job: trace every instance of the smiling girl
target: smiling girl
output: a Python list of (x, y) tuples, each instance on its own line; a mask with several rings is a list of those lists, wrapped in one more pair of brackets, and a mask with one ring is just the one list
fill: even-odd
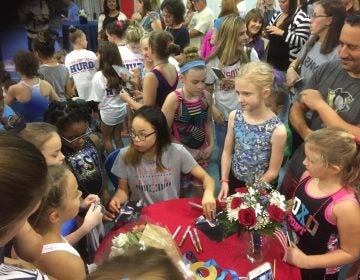
[(246, 15), (245, 19), (247, 31), (247, 37), (246, 46), (255, 49), (257, 53), (260, 60), (265, 60), (265, 45), (264, 40), (261, 36), (264, 25), (264, 18), (262, 13), (260, 9), (251, 9)]

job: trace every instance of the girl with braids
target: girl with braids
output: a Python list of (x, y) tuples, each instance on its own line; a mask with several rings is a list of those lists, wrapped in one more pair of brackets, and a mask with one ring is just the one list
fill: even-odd
[(126, 103), (119, 98), (118, 93), (125, 84), (125, 82), (121, 79), (113, 68), (112, 65), (122, 66), (122, 61), (116, 45), (108, 41), (100, 42), (98, 49), (99, 70), (92, 79), (92, 87), (93, 95), (97, 97), (97, 101), (99, 101), (99, 107), (101, 119), (101, 131), (103, 138), (105, 151), (109, 154), (114, 150), (113, 143), (114, 142), (117, 148), (123, 147), (123, 144), (121, 136), (122, 123), (124, 122), (126, 115)]
[(96, 194), (100, 196), (105, 205), (109, 197), (103, 172), (101, 157), (99, 151), (99, 139), (92, 132), (89, 128), (90, 117), (88, 107), (83, 103), (71, 100), (63, 102), (53, 102), (49, 107), (45, 114), (44, 121), (56, 126), (62, 141), (62, 146), (61, 150), (65, 157), (65, 161), (73, 172), (78, 180), (79, 187), (83, 194), (83, 198), (90, 194)]
[[(214, 146), (214, 138), (211, 109), (212, 105), (212, 98), (210, 93), (204, 90), (206, 77), (205, 62), (200, 58), (197, 47), (188, 47), (184, 49), (185, 61), (181, 65), (179, 78), (183, 85), (182, 89), (178, 89), (168, 95), (163, 105), (162, 110), (167, 119), (168, 126), (172, 129), (173, 140), (184, 145), (184, 146), (192, 155), (203, 168), (207, 169)], [(193, 187), (197, 190), (202, 190), (202, 183), (191, 176), (186, 175), (182, 176), (181, 190), (190, 189)], [(184, 193), (179, 196), (186, 196)]]
[(360, 208), (355, 189), (360, 180), (360, 159), (359, 138), (340, 128), (325, 128), (312, 132), (305, 140), (305, 160), (303, 161), (306, 171), (294, 192), (292, 201), (293, 205), (288, 220), (295, 242), (287, 248), (286, 261), (301, 268), (302, 280), (319, 279), (337, 279), (340, 266), (352, 263), (358, 258), (360, 251)]
[(54, 56), (55, 52), (55, 46), (54, 46), (56, 38), (53, 34), (51, 34), (50, 30), (48, 30), (39, 33), (36, 38), (33, 39), (32, 44), (32, 49), (40, 61), (39, 73), (42, 78), (50, 83), (53, 87), (55, 91), (59, 96), (60, 100), (64, 100), (68, 98), (72, 98), (74, 93), (73, 87), (72, 83), (70, 79), (69, 72), (66, 66), (58, 63), (58, 62)]
[[(240, 107), (236, 99), (234, 79), (242, 64), (249, 62), (249, 59), (244, 51), (246, 36), (246, 26), (244, 20), (238, 16), (227, 16), (221, 25), (218, 35), (216, 45), (216, 49), (206, 61), (207, 66), (206, 85), (206, 90), (214, 94), (215, 100), (212, 110), (215, 124), (215, 130), (219, 154), (221, 156), (223, 150), (225, 138), (227, 130), (227, 125), (230, 112)], [(211, 69), (213, 67), (221, 69), (225, 77), (221, 79), (217, 77)], [(250, 55), (250, 60), (255, 61), (259, 60), (257, 56), (256, 51), (252, 49)]]
[(156, 106), (157, 108), (161, 108), (165, 100), (166, 96), (177, 88), (178, 80), (178, 74), (175, 66), (169, 63), (169, 56), (178, 50), (179, 46), (174, 44), (172, 35), (166, 31), (154, 31), (150, 33), (149, 40), (149, 47), (144, 55), (153, 61), (154, 65), (151, 71), (146, 73), (143, 83), (143, 104), (137, 102), (130, 97), (128, 93), (123, 89), (120, 93), (120, 97), (134, 109), (136, 110), (145, 105)]

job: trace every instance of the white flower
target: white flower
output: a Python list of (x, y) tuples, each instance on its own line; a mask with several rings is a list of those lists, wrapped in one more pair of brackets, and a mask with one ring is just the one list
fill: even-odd
[(82, 17), (87, 17), (86, 11), (84, 9), (80, 9), (82, 10), (79, 10), (79, 16)]
[(126, 234), (122, 233), (118, 234), (120, 235), (114, 237), (112, 241), (113, 246), (119, 248), (123, 248), (126, 244), (128, 242), (128, 238)]

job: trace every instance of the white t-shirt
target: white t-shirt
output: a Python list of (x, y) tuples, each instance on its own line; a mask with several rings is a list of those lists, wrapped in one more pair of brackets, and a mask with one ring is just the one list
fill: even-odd
[(213, 26), (214, 19), (214, 15), (212, 11), (209, 7), (205, 7), (201, 12), (195, 12), (189, 25), (188, 29), (194, 29), (202, 33), (202, 35), (190, 39), (190, 46), (194, 46), (200, 49), (204, 36)]
[(112, 126), (123, 122), (125, 118), (126, 114), (126, 103), (123, 101), (121, 99), (116, 91), (107, 87), (107, 80), (101, 71), (97, 71), (92, 80), (92, 95), (97, 97), (96, 101), (100, 102), (99, 105), (100, 113), (102, 121), (107, 125)]
[(134, 167), (134, 166), (124, 163), (123, 156), (128, 148), (122, 149), (118, 155), (110, 171), (120, 178), (127, 180), (131, 193), (130, 200), (136, 200), (143, 199), (145, 204), (148, 205), (158, 202), (171, 199), (179, 198), (180, 186), (180, 173), (189, 173), (197, 164), (197, 163), (188, 151), (180, 144), (171, 143), (168, 148), (164, 153), (162, 157), (162, 162), (165, 168), (164, 172), (159, 172), (157, 169), (155, 160), (150, 160), (142, 159), (139, 165)]
[[(241, 64), (239, 59), (236, 63), (230, 65), (221, 67), (220, 59), (216, 57), (211, 60), (207, 63), (206, 72), (207, 70), (205, 83), (209, 85), (214, 84), (215, 105), (220, 111), (223, 115), (227, 122), (230, 112), (236, 109), (240, 108), (240, 106), (236, 96), (235, 87), (228, 87), (220, 80), (217, 77), (210, 67), (220, 68), (224, 74), (227, 79), (235, 79), (240, 69)], [(250, 55), (250, 61), (259, 61), (256, 51), (252, 48)]]
[(243, 18), (245, 18), (247, 12), (246, 8), (246, 4), (245, 0), (244, 0), (240, 2), (236, 5), (239, 12), (239, 15)]
[(80, 50), (74, 50), (68, 54), (65, 58), (65, 64), (68, 68), (70, 73), (70, 77), (72, 77), (78, 93), (80, 99), (84, 99), (86, 101), (96, 100), (96, 96), (91, 96), (91, 83), (92, 79), (96, 72), (96, 56), (94, 52), (84, 49)]
[(142, 54), (140, 53), (135, 53), (130, 50), (127, 46), (118, 46), (118, 47), (122, 61), (124, 65), (128, 70), (132, 70), (136, 67), (139, 68), (139, 69), (141, 72), (144, 66), (144, 58)]

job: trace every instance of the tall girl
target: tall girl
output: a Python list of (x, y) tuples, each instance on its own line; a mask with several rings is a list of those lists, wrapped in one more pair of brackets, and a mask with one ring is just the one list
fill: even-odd
[[(172, 133), (174, 141), (183, 144), (186, 149), (191, 153), (194, 158), (203, 168), (207, 168), (214, 146), (214, 136), (211, 111), (212, 103), (212, 98), (210, 93), (204, 90), (206, 77), (205, 62), (201, 60), (198, 54), (198, 49), (194, 47), (188, 47), (184, 49), (185, 60), (180, 69), (180, 75), (179, 79), (182, 81), (183, 87), (174, 91), (167, 96), (162, 109), (167, 120), (168, 126), (172, 129)], [(181, 185), (181, 188), (194, 187), (203, 189), (200, 181), (186, 175), (182, 177), (183, 181)]]
[(32, 52), (20, 51), (15, 54), (14, 59), (15, 69), (20, 76), (20, 80), (17, 84), (10, 86), (4, 99), (6, 105), (10, 105), (15, 112), (21, 117), (24, 122), (43, 121), (43, 116), (48, 107), (50, 102), (59, 100), (58, 96), (51, 85), (46, 81), (40, 79), (38, 74), (39, 64), (38, 60)]
[(119, 182), (118, 188), (109, 204), (109, 209), (114, 213), (118, 212), (121, 204), (130, 199), (135, 200), (143, 199), (146, 205), (170, 199), (179, 198), (180, 186), (180, 173), (190, 173), (202, 182), (204, 188), (204, 192), (202, 200), (203, 210), (207, 218), (213, 218), (216, 205), (214, 195), (214, 181), (206, 172), (202, 167), (198, 165), (189, 152), (181, 145), (175, 143), (171, 143), (171, 138), (166, 119), (163, 113), (159, 110), (151, 106), (144, 106), (136, 111), (132, 123), (130, 134), (132, 141), (129, 146), (121, 150), (116, 159), (112, 168), (111, 172), (118, 176)]
[(109, 154), (114, 150), (113, 141), (118, 149), (123, 146), (121, 135), (122, 123), (124, 122), (126, 115), (126, 103), (119, 98), (118, 93), (120, 91), (121, 87), (127, 84), (121, 79), (111, 65), (117, 65), (122, 66), (122, 61), (116, 45), (108, 41), (100, 42), (98, 49), (99, 71), (94, 76), (92, 80), (92, 90), (94, 95), (98, 97), (101, 120), (101, 131), (103, 138), (105, 151)]
[(266, 99), (271, 95), (271, 89), (274, 79), (274, 75), (271, 67), (267, 63), (259, 62), (251, 62), (242, 66), (235, 81), (235, 87), (238, 101), (241, 108), (231, 112), (229, 116), (228, 130), (226, 136), (224, 149), (221, 159), (221, 190), (218, 196), (220, 201), (225, 199), (228, 195), (233, 193), (234, 188), (245, 183), (253, 183), (257, 180), (261, 180), (270, 183), (277, 178), (283, 160), (284, 150), (286, 143), (286, 131), (285, 127), (277, 116), (266, 105)]
[(87, 47), (87, 41), (85, 33), (81, 30), (74, 27), (69, 28), (69, 39), (73, 46), (73, 51), (66, 55), (65, 60), (65, 66), (69, 69), (70, 75), (73, 79), (76, 88), (77, 94), (80, 98), (88, 102), (89, 102), (95, 99), (95, 96), (91, 96), (91, 81), (96, 72), (96, 64), (97, 59), (95, 53), (86, 49)]
[(294, 236), (294, 241), (287, 251), (287, 262), (297, 266), (301, 269), (302, 279), (306, 280), (313, 279), (337, 279), (340, 266), (354, 262), (358, 258), (360, 251), (360, 209), (359, 202), (356, 197), (355, 187), (360, 181), (359, 164), (360, 166), (359, 140), (345, 130), (338, 128), (325, 128), (313, 132), (305, 140), (305, 159), (303, 163), (306, 167), (306, 171), (294, 193), (292, 210), (288, 218), (289, 224)]
[(165, 31), (154, 31), (150, 33), (149, 40), (149, 47), (147, 53), (143, 56), (148, 56), (154, 63), (152, 70), (145, 75), (143, 85), (143, 104), (137, 102), (132, 99), (125, 90), (120, 92), (120, 97), (132, 107), (136, 110), (140, 108), (144, 104), (145, 105), (155, 106), (161, 109), (167, 95), (177, 88), (178, 80), (178, 74), (175, 66), (168, 62), (170, 54), (175, 53), (179, 47), (173, 43), (173, 38), (171, 34)]
[[(81, 193), (78, 189), (76, 179), (70, 170), (63, 165), (56, 165), (49, 167), (49, 189), (48, 193), (43, 200), (38, 210), (31, 218), (30, 222), (37, 232), (43, 237), (44, 243), (40, 258), (34, 263), (37, 267), (49, 275), (57, 279), (85, 279), (85, 265), (78, 252), (65, 240), (60, 231), (62, 223), (75, 217), (79, 210)], [(95, 208), (95, 204), (91, 207)]]
[[(244, 51), (246, 36), (246, 26), (244, 20), (238, 16), (227, 16), (221, 26), (219, 32), (215, 50), (211, 56), (206, 61), (208, 68), (206, 78), (206, 88), (210, 93), (214, 93), (214, 97), (213, 116), (215, 124), (215, 130), (219, 154), (221, 155), (223, 148), (227, 129), (227, 125), (230, 112), (240, 107), (236, 99), (234, 79), (241, 65), (249, 61)], [(220, 79), (212, 72), (211, 67), (221, 68), (225, 78)], [(251, 61), (258, 60), (256, 53), (253, 49), (250, 58)]]

